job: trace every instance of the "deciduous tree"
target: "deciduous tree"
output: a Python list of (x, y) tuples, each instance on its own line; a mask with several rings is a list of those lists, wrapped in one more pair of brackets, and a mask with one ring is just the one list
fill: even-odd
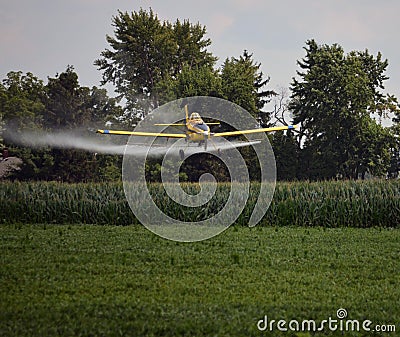
[(383, 60), (380, 53), (374, 58), (368, 51), (360, 52), (353, 51), (346, 55), (340, 45), (319, 45), (313, 40), (308, 40), (306, 46), (306, 57), (297, 63), (302, 70), (297, 72), (299, 78), (294, 78), (291, 85), (292, 95), (289, 107), (294, 115), (294, 123), (300, 123), (302, 127), (302, 141), (304, 153), (307, 153), (307, 160), (303, 160), (304, 169), (312, 179), (326, 179), (338, 177), (355, 179), (366, 170), (381, 176), (390, 163), (386, 154), (390, 145), (381, 141), (389, 136), (385, 130), (377, 125), (370, 115), (375, 112), (381, 112), (393, 109), (395, 99), (391, 96), (382, 93), (384, 81), (388, 78), (385, 73), (388, 64), (387, 60)]
[(159, 105), (158, 97), (155, 88), (160, 82), (174, 78), (183, 71), (184, 67), (195, 68), (200, 68), (204, 66), (213, 66), (217, 59), (206, 49), (211, 43), (210, 39), (205, 37), (206, 33), (205, 27), (198, 24), (192, 24), (187, 20), (182, 22), (178, 20), (173, 24), (167, 21), (161, 22), (157, 16), (151, 9), (147, 11), (141, 9), (137, 12), (128, 13), (119, 11), (117, 16), (113, 17), (113, 21), (115, 37), (107, 36), (107, 40), (110, 45), (111, 49), (107, 49), (101, 53), (101, 58), (95, 61), (95, 65), (103, 72), (103, 84), (112, 83), (116, 86), (116, 90), (126, 101), (126, 108), (141, 117), (145, 114)]

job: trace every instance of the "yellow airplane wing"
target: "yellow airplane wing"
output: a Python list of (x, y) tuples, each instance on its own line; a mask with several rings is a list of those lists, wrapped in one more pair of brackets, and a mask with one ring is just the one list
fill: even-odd
[(180, 123), (175, 123), (171, 124), (167, 123), (158, 123), (153, 125), (158, 126), (186, 126), (186, 124)]
[(227, 132), (216, 133), (212, 135), (215, 137), (221, 137), (239, 135), (249, 134), (265, 132), (270, 132), (274, 131), (287, 130), (294, 129), (298, 126), (289, 125), (291, 126), (282, 126), (266, 128), (255, 129), (245, 130)]
[[(186, 126), (186, 124), (181, 123), (167, 124), (169, 123), (164, 124), (162, 123), (153, 124), (156, 126)], [(208, 123), (205, 124), (209, 125), (220, 125), (220, 123), (218, 122), (212, 122)]]
[(159, 137), (180, 138), (186, 138), (186, 135), (184, 134), (162, 133), (150, 132), (141, 132), (131, 131), (133, 132), (128, 131), (108, 130), (98, 130), (95, 132), (102, 134), (124, 135), (138, 136)]

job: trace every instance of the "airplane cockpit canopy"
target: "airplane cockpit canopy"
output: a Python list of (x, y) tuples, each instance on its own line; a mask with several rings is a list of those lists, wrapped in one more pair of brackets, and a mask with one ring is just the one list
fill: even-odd
[(208, 131), (208, 129), (207, 125), (202, 122), (203, 123), (195, 123), (197, 124), (193, 125), (201, 130), (206, 131)]

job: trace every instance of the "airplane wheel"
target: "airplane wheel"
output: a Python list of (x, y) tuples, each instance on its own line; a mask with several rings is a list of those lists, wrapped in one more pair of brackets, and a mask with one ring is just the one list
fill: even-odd
[(179, 153), (181, 160), (184, 160), (184, 152), (181, 148), (179, 151)]

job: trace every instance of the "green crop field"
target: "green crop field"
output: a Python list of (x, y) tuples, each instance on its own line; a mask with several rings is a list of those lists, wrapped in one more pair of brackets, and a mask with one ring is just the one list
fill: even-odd
[[(400, 227), (400, 181), (375, 180), (377, 181), (313, 182), (281, 183), (277, 184), (272, 202), (260, 225), (289, 226), (354, 227)], [(131, 211), (125, 197), (122, 183), (72, 184), (66, 184), (50, 182), (22, 183), (6, 182), (0, 184), (0, 223), (39, 223), (72, 224), (77, 223), (127, 225), (138, 222)], [(160, 209), (174, 218), (181, 217), (185, 222), (215, 214), (228, 197), (230, 190), (230, 184), (219, 184), (216, 194), (205, 211), (201, 207), (197, 209), (185, 208), (170, 200), (160, 184), (150, 184), (149, 189)], [(252, 184), (246, 208), (235, 224), (247, 226), (249, 217), (257, 200), (259, 184)], [(197, 184), (185, 184), (184, 188), (196, 190)]]
[[(213, 239), (193, 244), (176, 243), (159, 238), (140, 226), (46, 225), (0, 225), (0, 336), (310, 336), (315, 334), (257, 330), (257, 322), (266, 315), (271, 319), (321, 320), (335, 318), (338, 308), (346, 309), (351, 320), (372, 320), (372, 326), (396, 324), (400, 330), (400, 287), (400, 230), (384, 229), (265, 227), (233, 227)], [(383, 336), (373, 332), (345, 332), (344, 336)], [(326, 329), (317, 336), (344, 335)]]
[[(278, 183), (271, 206), (261, 223), (253, 228), (246, 227), (246, 217), (242, 217), (230, 228), (218, 236), (199, 243), (178, 243), (159, 238), (137, 223), (126, 202), (121, 184), (0, 183), (0, 336), (307, 336), (396, 336), (400, 328), (400, 228), (400, 183), (396, 181), (360, 182)], [(326, 324), (321, 331), (279, 331), (277, 321), (312, 320), (319, 323), (330, 318), (335, 320), (339, 309), (347, 310), (347, 319), (370, 323), (370, 331), (331, 331)], [(166, 203), (160, 185), (150, 185), (150, 189), (169, 212), (175, 212), (174, 206)], [(266, 316), (276, 324), (264, 331), (259, 331), (256, 324)], [(258, 185), (253, 185), (244, 214), (255, 200)], [(220, 184), (217, 192), (226, 195), (227, 185)], [(342, 328), (348, 322), (341, 319)]]

